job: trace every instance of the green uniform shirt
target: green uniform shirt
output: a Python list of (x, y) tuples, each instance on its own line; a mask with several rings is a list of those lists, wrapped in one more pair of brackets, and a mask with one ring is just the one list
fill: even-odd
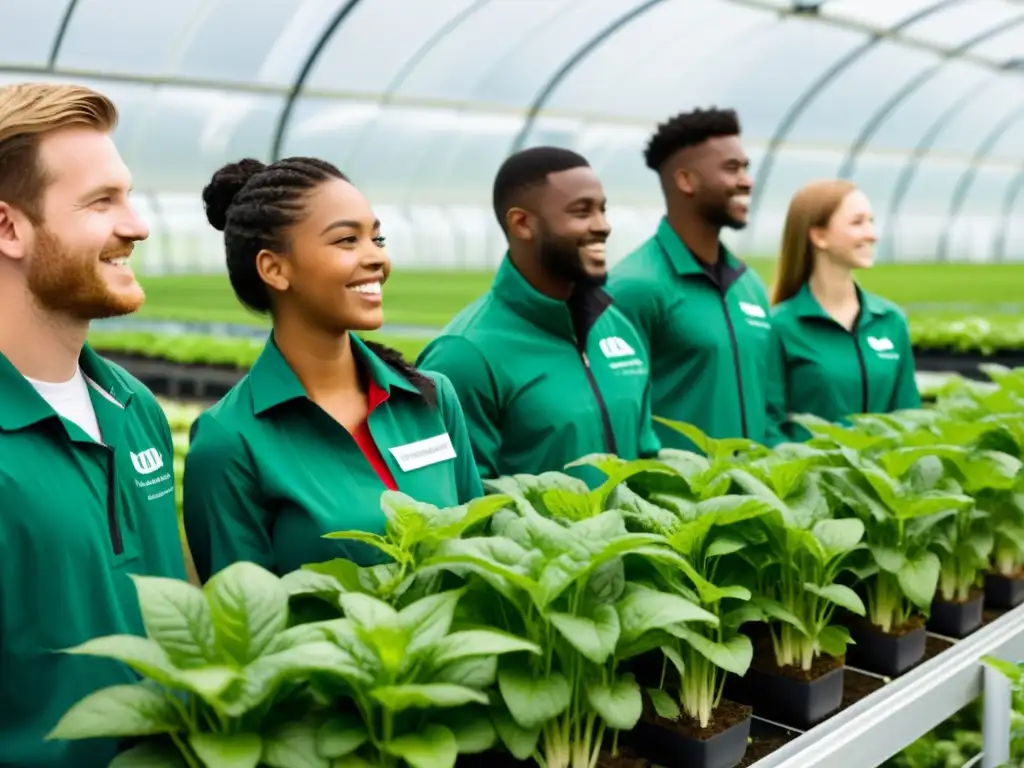
[[(376, 549), (358, 542), (324, 539), (322, 535), (346, 529), (382, 534), (386, 523), (380, 500), (386, 486), (351, 434), (311, 401), (271, 337), (250, 372), (223, 398), (195, 421), (184, 473), (184, 515), (187, 536), (199, 576), (203, 580), (236, 561), (251, 561), (281, 575), (307, 564), (342, 557), (363, 565), (381, 561)], [(417, 500), (441, 507), (457, 506), (484, 494), (474, 465), (463, 416), (450, 382), (445, 377), (429, 374), (437, 386), (437, 407), (428, 404), (413, 384), (378, 357), (353, 335), (352, 350), (371, 378), (387, 395), (387, 399), (368, 414), (369, 431), (400, 491)]]
[[(609, 295), (599, 288), (581, 291), (568, 302), (554, 300), (536, 291), (505, 256), (489, 292), (460, 312), (420, 355), (419, 366), (445, 373), (453, 382), (467, 417), (474, 454), (482, 477), (490, 478), (519, 473), (538, 474), (545, 471), (563, 471), (566, 464), (590, 453), (614, 453), (626, 459), (657, 454), (660, 447), (651, 423), (649, 367), (641, 340), (628, 320), (612, 305)], [(599, 473), (576, 467), (571, 473), (589, 482), (600, 481)]]
[(151, 391), (124, 370), (106, 361), (86, 346), (80, 358), (104, 444), (97, 443), (75, 424), (60, 417), (4, 356), (0, 355), (0, 563), (0, 766), (23, 768), (105, 768), (115, 753), (115, 740), (44, 741), (45, 736), (72, 705), (98, 689), (139, 679), (126, 665), (103, 659), (59, 653), (95, 637), (117, 634), (144, 634), (136, 590), (130, 574), (186, 578), (173, 489), (173, 446), (167, 419)]
[[(770, 331), (769, 304), (763, 280), (722, 246), (718, 265), (706, 266), (691, 254), (663, 217), (655, 235), (613, 267), (608, 287), (616, 302), (643, 335), (650, 351), (654, 415), (695, 425), (713, 438), (745, 437), (763, 443), (766, 435), (764, 380)], [(680, 434), (657, 423), (658, 434), (664, 446), (695, 451), (693, 444)]]
[(915, 377), (914, 357), (904, 314), (896, 305), (858, 288), (861, 310), (852, 331), (846, 329), (825, 312), (805, 284), (796, 295), (773, 309), (772, 322), (773, 328), (767, 383), (770, 444), (808, 439), (809, 432), (787, 419), (790, 413), (812, 414), (839, 423), (847, 416), (862, 413), (883, 413), (901, 409), (922, 407)]

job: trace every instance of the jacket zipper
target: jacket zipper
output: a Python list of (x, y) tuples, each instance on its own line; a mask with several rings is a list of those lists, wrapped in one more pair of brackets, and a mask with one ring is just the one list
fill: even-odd
[(110, 463), (107, 475), (108, 480), (107, 497), (107, 513), (109, 532), (113, 549), (115, 555), (121, 555), (124, 550), (123, 536), (117, 514), (117, 489), (115, 459), (113, 450), (110, 450), (109, 459)]
[(855, 324), (850, 333), (850, 337), (856, 352), (861, 382), (862, 407), (860, 413), (868, 413), (868, 382), (866, 370), (866, 366), (862, 350), (859, 343), (858, 324)]
[(605, 439), (606, 449), (608, 453), (617, 454), (617, 447), (610, 417), (606, 404), (600, 392), (595, 378), (590, 367), (589, 360), (585, 352), (581, 350), (580, 355), (588, 381), (598, 406), (601, 416)]
[(725, 291), (720, 291), (722, 305), (729, 334), (734, 364), (734, 368), (738, 390), (738, 401), (741, 419), (742, 437), (748, 438), (748, 429), (745, 405), (744, 392), (738, 345), (735, 329), (730, 314)]

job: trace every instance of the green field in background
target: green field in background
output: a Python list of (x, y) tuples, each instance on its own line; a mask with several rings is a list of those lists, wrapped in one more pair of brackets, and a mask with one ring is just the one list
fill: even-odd
[[(975, 312), (983, 314), (996, 304), (1021, 304), (1024, 300), (1024, 264), (883, 264), (860, 274), (859, 279), (864, 287), (902, 305), (929, 304), (949, 305), (949, 314)], [(487, 271), (460, 271), (395, 269), (384, 290), (384, 310), (387, 324), (441, 327), (460, 309), (487, 291), (493, 275)], [(267, 320), (246, 311), (235, 299), (226, 276), (218, 275), (143, 277), (147, 299), (139, 317), (188, 321), (241, 323), (265, 325)], [(749, 262), (770, 285), (773, 277), (774, 260), (756, 259)], [(927, 312), (946, 313), (930, 306)]]

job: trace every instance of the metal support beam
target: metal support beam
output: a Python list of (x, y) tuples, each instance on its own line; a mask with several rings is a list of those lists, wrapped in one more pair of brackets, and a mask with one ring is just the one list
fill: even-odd
[(754, 194), (748, 219), (754, 222), (769, 185), (777, 153), (798, 121), (819, 95), (842, 74), (889, 37), (926, 18), (959, 3), (964, 0), (939, 0), (902, 19), (884, 32), (873, 33), (867, 40), (842, 56), (829, 67), (796, 99), (783, 116), (770, 139), (760, 167), (757, 172), (756, 183), (759, 193)]
[(324, 29), (319, 38), (309, 52), (287, 96), (276, 126), (272, 142), (270, 156), (271, 163), (280, 159), (286, 131), (289, 125), (294, 108), (308, 78), (325, 47), (350, 14), (359, 4), (361, 0), (345, 0), (339, 7), (334, 16)]
[(1001, 215), (993, 247), (993, 252), (998, 262), (1006, 261), (1009, 236), (1009, 230), (1018, 198), (1024, 189), (1024, 164), (1022, 164), (1020, 170), (1007, 187), (1001, 207)]
[(69, 0), (63, 14), (55, 36), (52, 42), (47, 65), (48, 69), (52, 70), (55, 69), (63, 44), (70, 23), (78, 4), (78, 0)]
[(980, 44), (1008, 30), (1024, 24), (1024, 14), (1007, 23), (1004, 22), (985, 30), (964, 42), (951, 52), (950, 56), (942, 58), (938, 63), (925, 69), (890, 96), (868, 119), (857, 136), (851, 144), (844, 159), (839, 172), (841, 178), (848, 179), (853, 176), (859, 157), (882, 124), (889, 118), (894, 111), (929, 82), (939, 75), (960, 56)]
[(883, 259), (893, 255), (895, 248), (895, 229), (901, 215), (902, 207), (921, 161), (928, 152), (935, 140), (952, 120), (956, 117), (974, 100), (982, 95), (999, 81), (999, 75), (995, 74), (985, 80), (981, 86), (969, 89), (957, 99), (941, 114), (931, 124), (908, 156), (895, 183), (893, 193), (890, 199), (885, 219), (886, 225), (882, 233), (879, 251)]
[(983, 665), (983, 711), (982, 734), (983, 740), (981, 768), (997, 768), (1009, 764), (1011, 755), (1011, 719), (1012, 699), (1010, 681), (1000, 672), (987, 665)]
[(510, 146), (509, 154), (513, 154), (523, 149), (541, 111), (553, 93), (565, 79), (592, 53), (622, 28), (665, 0), (646, 0), (613, 21), (588, 40), (573, 53), (545, 83), (532, 100), (521, 128)]
[(997, 123), (978, 146), (969, 163), (958, 179), (951, 196), (949, 210), (944, 221), (939, 243), (937, 257), (941, 261), (948, 261), (950, 254), (950, 244), (954, 228), (978, 171), (990, 155), (993, 149), (1012, 127), (1024, 118), (1024, 104), (1021, 104)]

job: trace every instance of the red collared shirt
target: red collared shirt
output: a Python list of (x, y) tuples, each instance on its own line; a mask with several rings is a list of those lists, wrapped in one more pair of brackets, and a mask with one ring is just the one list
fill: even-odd
[(368, 422), (368, 415), (388, 399), (388, 393), (370, 378), (368, 390), (368, 411), (367, 417), (356, 429), (352, 435), (356, 443), (388, 490), (397, 490), (397, 484), (381, 453), (375, 443), (369, 429)]

